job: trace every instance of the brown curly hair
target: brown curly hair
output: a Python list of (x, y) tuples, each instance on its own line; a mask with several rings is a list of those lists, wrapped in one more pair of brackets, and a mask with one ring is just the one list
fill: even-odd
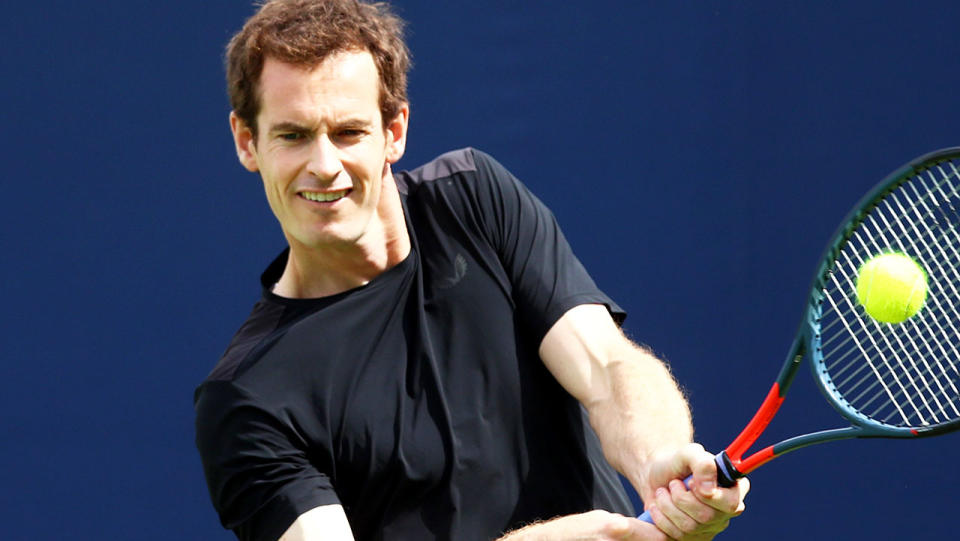
[(345, 51), (369, 51), (379, 72), (379, 106), (384, 126), (394, 119), (407, 100), (407, 73), (410, 67), (410, 53), (403, 39), (404, 23), (385, 3), (368, 3), (357, 0), (271, 0), (264, 2), (227, 45), (225, 61), (229, 99), (234, 112), (257, 137), (256, 118), (260, 109), (259, 80), (266, 57), (311, 69), (334, 53)]

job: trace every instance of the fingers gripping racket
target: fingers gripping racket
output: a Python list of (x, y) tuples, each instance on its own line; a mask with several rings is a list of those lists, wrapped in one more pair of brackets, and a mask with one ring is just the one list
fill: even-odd
[[(718, 484), (725, 487), (776, 457), (808, 445), (852, 438), (913, 438), (937, 435), (960, 428), (960, 231), (960, 146), (929, 153), (894, 171), (863, 198), (847, 216), (828, 245), (816, 271), (797, 334), (777, 378), (754, 417), (726, 449), (717, 455)], [(856, 279), (863, 262), (885, 252), (899, 252), (910, 256), (926, 270), (929, 291), (920, 312), (900, 323), (884, 323), (868, 315), (858, 301)], [(819, 389), (851, 426), (798, 435), (744, 456), (777, 413), (805, 356), (809, 359)], [(638, 517), (652, 523), (648, 512)]]

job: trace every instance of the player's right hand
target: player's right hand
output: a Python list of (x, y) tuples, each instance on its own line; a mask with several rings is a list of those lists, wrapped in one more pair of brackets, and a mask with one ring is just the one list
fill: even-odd
[[(662, 453), (648, 461), (645, 483), (640, 483), (637, 487), (655, 524), (671, 538), (686, 541), (705, 541), (711, 539), (727, 527), (730, 519), (744, 512), (744, 499), (750, 488), (749, 480), (740, 478), (735, 486), (728, 488), (718, 487), (716, 483), (716, 466), (713, 455), (705, 451), (701, 445), (693, 443), (671, 452)], [(681, 480), (688, 475), (692, 475), (689, 491)]]

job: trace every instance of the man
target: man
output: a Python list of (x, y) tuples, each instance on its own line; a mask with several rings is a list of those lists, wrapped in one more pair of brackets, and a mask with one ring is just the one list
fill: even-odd
[[(549, 211), (491, 157), (471, 149), (452, 152), (414, 171), (394, 174), (391, 167), (404, 154), (409, 114), (405, 88), (408, 59), (400, 21), (384, 6), (349, 0), (276, 0), (266, 3), (229, 44), (227, 59), (231, 104), (230, 124), (241, 164), (262, 177), (267, 198), (290, 246), (263, 272), (263, 296), (209, 377), (196, 391), (197, 439), (213, 501), (224, 525), (243, 539), (506, 539), (711, 539), (741, 509), (747, 481), (732, 489), (716, 488), (713, 458), (690, 441), (692, 432), (686, 403), (663, 363), (625, 338), (614, 321), (625, 314), (596, 287), (572, 253)], [(637, 520), (611, 464), (634, 483), (657, 525)], [(693, 472), (692, 491), (677, 480)]]

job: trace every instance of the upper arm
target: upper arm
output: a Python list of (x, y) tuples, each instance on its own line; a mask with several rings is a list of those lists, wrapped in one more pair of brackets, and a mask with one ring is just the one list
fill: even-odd
[(540, 341), (552, 326), (572, 307), (588, 303), (604, 304), (622, 320), (625, 315), (615, 302), (600, 290), (576, 256), (553, 213), (521, 182), (491, 157), (475, 151), (477, 171), (481, 182), (476, 183), (476, 197), (487, 239), (496, 252), (511, 288), (511, 293), (519, 317), (532, 337)]
[(327, 541), (350, 541), (354, 540), (347, 518), (341, 505), (324, 505), (312, 509), (300, 515), (288, 529), (284, 532), (278, 541), (316, 541), (320, 540)]
[(300, 516), (317, 507), (340, 503), (329, 477), (310, 460), (302, 439), (292, 421), (277, 413), (253, 393), (227, 382), (211, 382), (204, 385), (197, 398), (196, 440), (212, 501), (223, 526), (234, 531), (239, 538), (245, 540), (275, 540)]
[(609, 386), (608, 370), (612, 364), (625, 360), (629, 351), (637, 349), (622, 333), (605, 306), (597, 304), (583, 304), (570, 309), (552, 326), (543, 339), (540, 346), (540, 356), (551, 373), (567, 391), (585, 405), (608, 396), (610, 391)]

